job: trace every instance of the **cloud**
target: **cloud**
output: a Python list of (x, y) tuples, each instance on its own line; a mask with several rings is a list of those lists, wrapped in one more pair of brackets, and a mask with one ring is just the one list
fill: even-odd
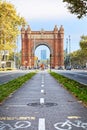
[[(77, 49), (79, 48), (79, 44), (80, 36), (83, 34), (87, 34), (87, 28), (86, 30), (87, 24), (87, 17), (83, 19), (77, 19), (75, 15), (70, 14), (67, 9), (66, 4), (62, 2), (64, 0), (10, 0), (11, 1), (10, 2), (14, 4), (17, 11), (20, 15), (24, 17), (29, 24), (32, 30), (40, 30), (42, 28), (46, 30), (52, 30), (54, 27), (54, 25), (58, 25), (58, 29), (60, 26), (61, 25), (63, 25), (65, 32), (65, 47), (66, 45), (66, 40), (67, 36), (71, 35), (71, 49), (72, 51)], [(6, 0), (6, 1), (10, 1), (8, 0)]]
[(18, 12), (18, 14), (19, 12), (21, 16), (26, 17), (24, 18), (28, 20), (41, 19), (51, 19), (49, 20), (54, 19), (67, 19), (71, 17), (73, 16), (67, 11), (67, 10), (65, 6), (65, 3), (62, 2), (62, 0), (38, 0), (34, 1), (36, 0), (29, 0), (23, 1), (25, 0), (18, 0), (20, 1), (16, 0), (11, 0), (11, 4), (12, 2), (15, 6)]

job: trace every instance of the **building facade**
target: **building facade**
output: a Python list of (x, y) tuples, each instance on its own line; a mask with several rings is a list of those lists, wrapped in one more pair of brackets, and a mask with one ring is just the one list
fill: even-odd
[(46, 50), (41, 50), (41, 60), (46, 60)]

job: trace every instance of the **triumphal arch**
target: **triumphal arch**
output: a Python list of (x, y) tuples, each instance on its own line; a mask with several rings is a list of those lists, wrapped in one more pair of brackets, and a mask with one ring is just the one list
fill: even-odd
[(64, 30), (63, 26), (60, 26), (59, 30), (56, 24), (54, 28), (52, 31), (46, 31), (43, 29), (42, 29), (39, 31), (32, 31), (29, 25), (28, 26), (26, 29), (24, 26), (22, 26), (21, 31), (22, 47), (22, 66), (33, 68), (34, 67), (35, 51), (36, 48), (41, 45), (44, 45), (48, 47), (50, 51), (50, 64), (52, 68), (57, 68), (61, 66), (62, 68), (64, 65), (64, 47), (63, 49), (64, 45)]

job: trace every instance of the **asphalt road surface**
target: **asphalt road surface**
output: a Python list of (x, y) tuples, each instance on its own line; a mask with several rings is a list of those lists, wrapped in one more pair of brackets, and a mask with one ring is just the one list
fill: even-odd
[(81, 83), (87, 85), (87, 71), (81, 70), (52, 70), (54, 71), (69, 78)]
[(19, 89), (13, 94), (9, 96), (9, 98), (0, 105), (0, 130), (87, 130), (87, 108), (82, 105), (81, 102), (76, 99), (68, 92), (52, 77), (45, 71), (41, 71), (33, 77), (32, 78), (32, 79), (27, 82)]
[(4, 71), (0, 72), (0, 84), (3, 84), (7, 82), (16, 78), (20, 76), (22, 76), (30, 72), (29, 70), (15, 70), (13, 71)]

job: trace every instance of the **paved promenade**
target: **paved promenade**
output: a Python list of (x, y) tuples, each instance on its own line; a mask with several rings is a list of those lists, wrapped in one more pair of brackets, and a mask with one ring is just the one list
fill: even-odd
[(35, 75), (32, 79), (27, 82), (18, 90), (7, 99), (0, 107), (0, 130), (87, 130), (87, 108), (86, 108), (76, 99), (67, 91), (52, 77), (45, 71), (41, 71)]

